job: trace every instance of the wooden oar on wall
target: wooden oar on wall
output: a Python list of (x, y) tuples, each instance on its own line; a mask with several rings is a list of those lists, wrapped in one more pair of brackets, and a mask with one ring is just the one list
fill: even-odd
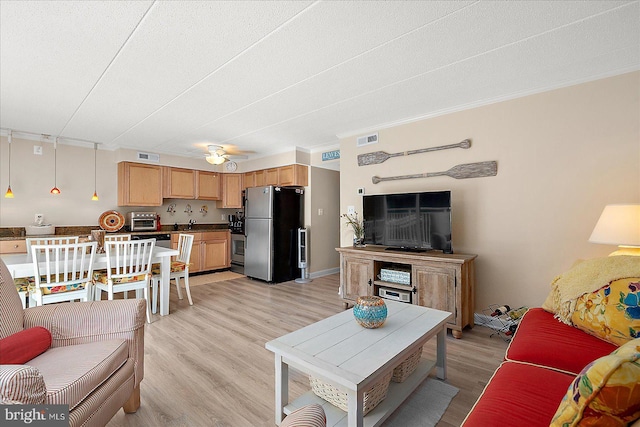
[(410, 155), (434, 151), (456, 148), (468, 149), (471, 145), (471, 142), (468, 138), (459, 143), (414, 150), (390, 154), (383, 151), (379, 151), (375, 152), (358, 155), (357, 159), (359, 166), (378, 164), (383, 162), (390, 158), (394, 157)]
[(440, 172), (435, 172), (419, 174), (407, 175), (391, 177), (380, 177), (376, 176), (372, 177), (373, 185), (383, 181), (400, 180), (418, 178), (425, 178), (445, 175), (457, 179), (461, 179), (482, 177), (493, 176), (497, 175), (497, 161), (486, 161), (484, 162), (470, 163), (457, 165), (446, 171)]

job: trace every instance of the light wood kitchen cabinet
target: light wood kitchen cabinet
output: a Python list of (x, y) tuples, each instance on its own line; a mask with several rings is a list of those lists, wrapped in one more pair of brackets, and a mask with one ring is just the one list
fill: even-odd
[(258, 170), (256, 171), (255, 172), (255, 182), (254, 180), (255, 187), (260, 187), (266, 185), (265, 182), (265, 170)]
[[(220, 230), (222, 231), (199, 232), (184, 232), (187, 234), (194, 234), (194, 239), (190, 259), (190, 273), (222, 269), (230, 267), (230, 234), (229, 230)], [(177, 249), (179, 234), (174, 232), (171, 237), (171, 242), (172, 248)]]
[(0, 254), (24, 253), (26, 253), (26, 242), (23, 238), (18, 240), (6, 240), (0, 241)]
[(264, 185), (267, 186), (271, 185), (275, 186), (279, 185), (279, 172), (278, 168), (270, 168), (272, 169), (268, 169), (264, 170)]
[(293, 164), (288, 166), (278, 167), (278, 185), (283, 186), (308, 186), (308, 167), (305, 165)]
[(163, 201), (162, 192), (162, 167), (160, 166), (129, 162), (120, 162), (118, 165), (118, 206), (162, 206)]
[(196, 171), (196, 198), (199, 200), (221, 200), (222, 186), (221, 174), (216, 172), (200, 171)]
[(170, 167), (163, 167), (163, 197), (166, 198), (189, 199), (195, 199), (196, 195), (196, 170)]
[(222, 175), (222, 201), (218, 201), (218, 208), (236, 208), (238, 209), (242, 208), (243, 173), (226, 173)]
[[(369, 246), (362, 248), (345, 247), (336, 249), (340, 254), (340, 290), (346, 308), (350, 304), (354, 304), (358, 295), (380, 295), (380, 289), (390, 290), (408, 297), (411, 303), (450, 312), (454, 315), (453, 320), (446, 324), (455, 338), (461, 338), (463, 327), (474, 327), (475, 283), (475, 272), (474, 261), (477, 255), (459, 254), (445, 254), (434, 252), (417, 253), (388, 250), (380, 246)], [(409, 285), (380, 279), (382, 269), (409, 271)]]
[(256, 171), (251, 171), (253, 172), (248, 172), (244, 173), (244, 179), (243, 177), (244, 183), (244, 188), (249, 188), (256, 187), (255, 181), (256, 179)]
[(201, 270), (204, 271), (228, 268), (230, 267), (230, 231), (216, 231), (214, 232), (205, 232), (201, 233), (201, 238), (200, 247), (201, 245), (200, 260)]

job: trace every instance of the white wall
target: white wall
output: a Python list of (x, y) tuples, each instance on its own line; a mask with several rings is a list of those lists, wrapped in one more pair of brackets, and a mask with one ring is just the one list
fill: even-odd
[[(575, 260), (603, 256), (613, 251), (614, 247), (589, 243), (588, 239), (604, 206), (610, 203), (640, 203), (640, 73), (636, 72), (380, 130), (378, 144), (356, 148), (356, 136), (341, 139), (341, 213), (351, 204), (361, 211), (362, 202), (355, 189), (363, 186), (367, 194), (443, 190), (452, 190), (453, 242), (455, 252), (478, 254), (476, 266), (476, 312), (492, 303), (500, 304), (538, 306), (544, 301), (553, 278), (572, 265)], [(447, 177), (402, 180), (371, 184), (374, 174), (383, 177), (449, 170), (454, 165), (489, 160), (498, 161), (498, 174), (494, 177), (458, 180)], [(356, 158), (358, 154), (379, 151), (392, 153), (458, 142), (466, 138), (472, 138), (472, 146), (469, 150), (455, 149), (390, 159), (379, 165), (358, 167)], [(342, 227), (341, 244), (351, 245), (352, 232)]]

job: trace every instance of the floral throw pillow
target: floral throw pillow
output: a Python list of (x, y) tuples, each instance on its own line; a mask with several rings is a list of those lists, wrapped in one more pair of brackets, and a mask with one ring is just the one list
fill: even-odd
[(614, 281), (594, 292), (582, 295), (577, 299), (575, 309), (572, 315), (571, 320), (574, 326), (590, 334), (617, 345), (621, 345), (635, 338), (640, 338), (640, 278), (627, 278)]
[(593, 426), (603, 427), (624, 426), (640, 417), (640, 347), (640, 339), (635, 339), (620, 347), (609, 355), (602, 357), (587, 365), (571, 384), (558, 409), (552, 420), (550, 427), (572, 427), (576, 426), (587, 427)]

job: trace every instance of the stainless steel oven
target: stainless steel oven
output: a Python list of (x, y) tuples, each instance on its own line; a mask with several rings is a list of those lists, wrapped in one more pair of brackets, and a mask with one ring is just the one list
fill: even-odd
[(130, 221), (130, 231), (157, 231), (157, 217), (158, 217), (156, 212), (131, 212), (129, 217)]
[(245, 238), (244, 234), (236, 233), (231, 233), (231, 271), (239, 273), (244, 274), (244, 260)]

